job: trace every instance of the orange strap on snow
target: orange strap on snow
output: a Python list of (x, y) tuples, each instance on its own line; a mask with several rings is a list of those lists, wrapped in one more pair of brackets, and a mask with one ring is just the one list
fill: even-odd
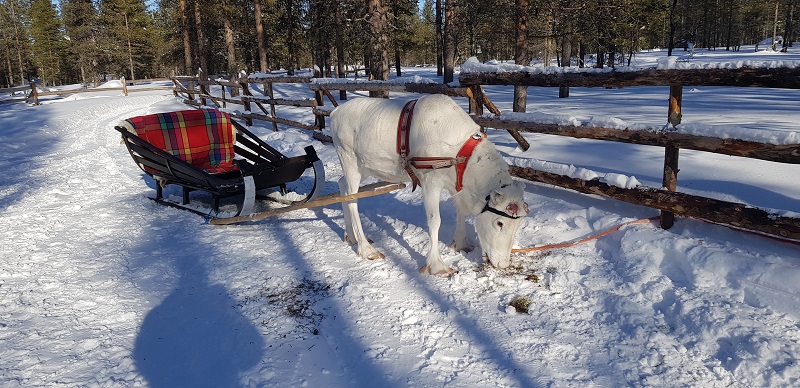
[[(512, 252), (530, 252), (575, 246), (607, 235), (620, 229), (625, 226), (633, 224), (641, 224), (660, 219), (660, 215), (655, 217), (645, 218), (624, 223), (598, 234), (570, 243), (561, 243), (535, 247), (523, 248), (518, 248), (512, 249)], [(699, 218), (695, 217), (689, 217), (694, 219), (715, 225), (724, 226), (737, 231), (771, 239), (795, 245), (800, 245), (800, 241), (771, 235), (723, 224), (717, 223)]]
[(649, 222), (660, 219), (659, 215), (654, 217), (646, 218), (627, 222), (614, 227), (603, 232), (574, 242), (566, 243), (562, 243), (542, 246), (525, 248), (518, 248), (512, 249), (512, 252), (531, 252), (535, 251), (569, 247), (578, 245), (602, 237), (618, 230), (625, 226), (633, 224), (640, 224)]

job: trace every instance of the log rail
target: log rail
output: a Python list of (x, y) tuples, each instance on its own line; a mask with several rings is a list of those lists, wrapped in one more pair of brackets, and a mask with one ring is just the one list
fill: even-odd
[[(512, 175), (525, 179), (571, 189), (582, 193), (599, 195), (661, 210), (661, 227), (668, 230), (672, 225), (675, 215), (700, 218), (713, 222), (752, 230), (789, 239), (800, 240), (800, 218), (781, 216), (742, 204), (723, 201), (677, 192), (679, 149), (687, 149), (792, 164), (800, 164), (800, 144), (771, 144), (735, 139), (726, 139), (685, 134), (670, 130), (636, 130), (581, 126), (571, 126), (506, 119), (501, 115), (497, 117), (475, 116), (474, 120), (481, 126), (499, 129), (664, 147), (665, 153), (662, 189), (642, 187), (627, 190), (611, 186), (596, 179), (589, 181), (518, 166), (510, 166)], [(592, 70), (546, 74), (519, 72), (491, 73), (461, 73), (458, 78), (462, 86), (499, 85), (558, 87), (600, 87), (669, 86), (670, 90), (666, 114), (667, 124), (675, 127), (681, 123), (682, 86), (722, 86), (800, 89), (800, 68), (743, 68), (734, 69), (682, 69), (627, 71), (596, 71)]]

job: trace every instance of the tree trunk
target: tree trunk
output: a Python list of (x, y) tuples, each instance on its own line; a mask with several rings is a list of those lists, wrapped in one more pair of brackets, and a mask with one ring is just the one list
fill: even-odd
[(224, 32), (225, 38), (225, 43), (227, 51), (227, 68), (229, 76), (235, 76), (238, 72), (236, 68), (235, 48), (234, 33), (230, 20), (231, 19), (227, 15), (223, 15)]
[(435, 5), (435, 27), (436, 31), (435, 42), (436, 57), (437, 71), (437, 76), (443, 76), (443, 34), (442, 30), (443, 26), (442, 14), (443, 14), (442, 4), (442, 0), (436, 0)]
[[(387, 27), (387, 15), (386, 8), (382, 0), (369, 0), (370, 27), (371, 35), (370, 49), (371, 55), (370, 72), (373, 80), (388, 80), (389, 69), (388, 66), (388, 55), (387, 48), (388, 39), (386, 31)], [(387, 98), (389, 93), (383, 92), (370, 92), (370, 97), (380, 97)]]
[(201, 70), (204, 77), (208, 77), (208, 65), (206, 55), (205, 37), (203, 31), (203, 26), (201, 14), (201, 7), (200, 0), (194, 0), (194, 8), (195, 24), (197, 43), (197, 53)]
[(133, 57), (132, 52), (132, 47), (130, 37), (131, 35), (128, 20), (128, 15), (124, 13), (124, 20), (127, 39), (128, 56), (129, 62), (130, 76), (130, 80), (135, 80), (134, 65)]
[[(529, 4), (529, 0), (516, 0), (514, 10), (516, 18), (516, 33), (515, 56), (515, 64), (526, 66), (530, 65), (530, 57), (527, 48), (527, 9)], [(527, 87), (524, 86), (514, 85), (514, 91), (513, 112), (525, 112), (527, 103)]]
[[(341, 1), (336, 1), (335, 18), (335, 39), (337, 58), (337, 77), (344, 80), (346, 77), (346, 70), (344, 47), (344, 36), (343, 25), (344, 21), (343, 18)], [(347, 91), (341, 89), (339, 92), (341, 100), (347, 100)]]
[[(569, 28), (570, 30), (569, 24), (566, 19), (563, 23), (563, 28), (561, 40), (561, 56), (560, 61), (562, 67), (569, 67), (571, 63), (571, 46)], [(563, 85), (559, 87), (559, 98), (569, 98), (569, 86)]]
[(779, 13), (779, 6), (780, 2), (776, 0), (775, 7), (774, 21), (773, 28), (773, 32), (772, 49), (773, 51), (777, 51), (777, 40), (776, 42), (777, 34), (778, 17)]
[(795, 35), (794, 30), (794, 25), (793, 21), (794, 15), (795, 2), (789, 2), (787, 5), (787, 10), (788, 14), (785, 18), (785, 22), (783, 42), (781, 52), (787, 52), (789, 47), (791, 47)]
[(294, 0), (290, 0), (286, 2), (287, 27), (286, 32), (286, 45), (288, 53), (287, 75), (294, 75), (295, 66), (296, 64), (295, 45), (294, 10)]
[(9, 39), (4, 29), (0, 29), (0, 32), (2, 32), (2, 38), (5, 48), (5, 63), (7, 66), (7, 86), (10, 87), (14, 86), (13, 77), (13, 70), (11, 58), (12, 58), (10, 47)]
[(20, 85), (22, 85), (25, 83), (24, 68), (22, 56), (22, 47), (20, 43), (20, 34), (17, 25), (17, 18), (14, 6), (14, 1), (8, 1), (12, 17), (12, 23), (14, 27), (14, 35), (16, 45), (17, 53), (17, 57), (19, 69)]
[(456, 51), (454, 37), (454, 32), (455, 24), (453, 19), (455, 14), (454, 9), (455, 7), (454, 0), (446, 0), (445, 2), (444, 19), (444, 68), (443, 83), (447, 84), (453, 82), (454, 78), (454, 71)]
[(265, 47), (264, 35), (262, 18), (261, 9), (261, 0), (253, 0), (254, 4), (255, 23), (257, 40), (258, 51), (259, 55), (259, 60), (260, 72), (264, 73), (268, 72), (267, 59), (267, 55)]
[(190, 33), (187, 4), (185, 0), (180, 0), (180, 5), (182, 29), (184, 52), (184, 73), (189, 75), (194, 73), (192, 59), (193, 59), (192, 52)]
[[(401, 62), (401, 48), (398, 42), (399, 38), (394, 38), (394, 55), (396, 75), (398, 77), (402, 77)], [(400, 13), (399, 6), (399, 2), (395, 1), (393, 3), (393, 21), (395, 28), (400, 28), (400, 24), (399, 13)]]
[(675, 12), (677, 5), (678, 0), (672, 0), (669, 11), (669, 26), (668, 47), (668, 51), (667, 56), (672, 56), (672, 54), (674, 47), (675, 30), (677, 29), (677, 21), (675, 21)]

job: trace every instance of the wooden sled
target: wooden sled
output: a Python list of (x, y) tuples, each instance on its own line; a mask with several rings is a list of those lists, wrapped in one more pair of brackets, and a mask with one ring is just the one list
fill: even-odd
[[(203, 215), (209, 214), (187, 206), (189, 202), (189, 193), (197, 189), (212, 194), (214, 211), (219, 212), (219, 199), (236, 196), (242, 197), (235, 216), (251, 214), (257, 192), (270, 188), (277, 188), (286, 193), (286, 183), (298, 180), (307, 169), (312, 169), (314, 174), (313, 187), (305, 197), (292, 203), (312, 201), (316, 198), (325, 182), (323, 165), (312, 146), (305, 147), (306, 156), (290, 157), (285, 156), (236, 122), (226, 113), (211, 109), (196, 109), (132, 117), (115, 127), (121, 134), (130, 154), (139, 167), (156, 181), (156, 197), (152, 198), (158, 203), (191, 211)], [(183, 197), (180, 203), (163, 198), (163, 188), (171, 183), (183, 188)]]

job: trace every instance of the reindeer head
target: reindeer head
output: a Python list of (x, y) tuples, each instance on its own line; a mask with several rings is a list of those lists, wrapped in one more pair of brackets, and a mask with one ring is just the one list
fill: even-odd
[(499, 268), (507, 268), (510, 264), (510, 254), (515, 235), (522, 223), (522, 219), (528, 212), (528, 204), (524, 202), (523, 196), (524, 190), (524, 184), (520, 182), (501, 186), (495, 189), (487, 196), (485, 205), (482, 212), (476, 216), (475, 227), (483, 253), (491, 264)]

